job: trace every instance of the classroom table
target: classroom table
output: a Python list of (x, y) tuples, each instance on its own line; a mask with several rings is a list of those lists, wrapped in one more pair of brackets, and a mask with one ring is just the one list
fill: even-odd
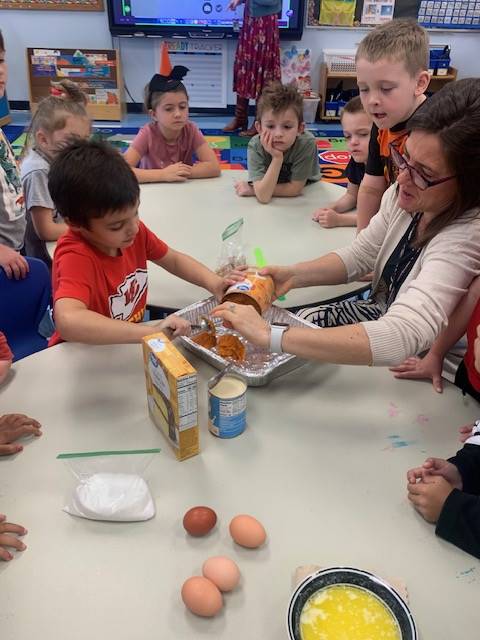
[[(163, 436), (147, 416), (141, 347), (136, 345), (98, 347), (64, 343), (15, 363), (13, 377), (0, 392), (2, 412), (24, 412), (38, 418), (44, 426), (43, 437), (26, 442), (23, 453), (0, 460), (0, 511), (28, 528), (27, 550), (0, 566), (0, 624), (2, 640), (104, 640), (167, 640), (287, 640), (285, 617), (294, 569), (300, 564), (361, 567), (405, 582), (422, 640), (472, 639), (478, 636), (478, 593), (480, 562), (434, 535), (434, 528), (413, 511), (406, 497), (406, 471), (431, 455), (447, 457), (459, 448), (457, 428), (478, 416), (478, 405), (447, 383), (443, 395), (436, 394), (428, 383), (395, 380), (386, 369), (311, 363), (271, 382), (267, 387), (248, 389), (248, 428), (242, 435), (230, 440), (217, 439), (206, 430), (206, 382), (214, 369), (188, 354), (199, 373), (199, 414), (202, 454), (178, 463)], [(109, 523), (76, 518), (61, 511), (75, 482), (64, 464), (55, 457), (62, 452), (163, 448), (146, 474), (158, 511), (151, 521), (136, 523)], [(240, 587), (226, 596), (224, 610), (214, 619), (200, 619), (186, 610), (179, 595), (182, 583), (189, 575), (200, 574), (203, 561), (214, 555), (228, 555), (238, 563), (242, 576)], [(238, 513), (250, 513), (263, 523), (269, 536), (264, 548), (249, 550), (235, 546), (228, 533), (229, 520)], [(182, 528), (182, 515), (194, 505), (209, 505), (219, 514), (216, 528), (204, 538), (190, 538)]]
[[(247, 171), (223, 171), (220, 178), (188, 181), (184, 183), (141, 184), (140, 219), (172, 248), (187, 253), (215, 270), (221, 249), (221, 234), (232, 221), (244, 217), (243, 239), (248, 260), (254, 264), (253, 248), (260, 247), (268, 264), (289, 264), (318, 257), (332, 250), (348, 245), (354, 239), (356, 230), (352, 227), (325, 229), (311, 219), (312, 213), (318, 208), (333, 202), (343, 194), (344, 188), (336, 184), (321, 182), (308, 185), (301, 196), (294, 198), (275, 198), (267, 205), (262, 205), (254, 198), (241, 198), (235, 195), (234, 182), (240, 179), (247, 179)], [(148, 270), (149, 283), (148, 304), (176, 311), (208, 295), (203, 289), (182, 280), (150, 263)], [(366, 287), (364, 283), (355, 282), (336, 286), (319, 286), (293, 290), (278, 304), (290, 308), (345, 296)], [(53, 254), (54, 244), (50, 243), (49, 251)]]

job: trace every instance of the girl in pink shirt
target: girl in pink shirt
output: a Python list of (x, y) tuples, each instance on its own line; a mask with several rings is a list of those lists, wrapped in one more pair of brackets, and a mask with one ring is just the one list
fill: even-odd
[[(145, 106), (153, 121), (143, 127), (136, 136), (124, 157), (133, 170), (139, 182), (183, 182), (189, 179), (198, 178), (216, 177), (220, 175), (220, 166), (215, 153), (209, 146), (197, 125), (188, 120), (188, 95), (185, 87), (181, 81), (189, 69), (179, 66), (171, 67), (168, 57), (168, 51), (164, 48), (162, 52), (162, 73), (154, 75), (145, 90)], [(194, 165), (193, 161), (194, 152), (198, 160)]]

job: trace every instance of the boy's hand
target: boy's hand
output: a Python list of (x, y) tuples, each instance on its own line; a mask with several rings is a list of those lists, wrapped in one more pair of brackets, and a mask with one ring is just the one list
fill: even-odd
[(394, 374), (394, 378), (405, 379), (430, 379), (436, 392), (443, 393), (443, 383), (441, 375), (443, 364), (443, 359), (430, 351), (423, 359), (416, 356), (410, 357), (398, 366), (389, 368)]
[(32, 435), (37, 437), (42, 435), (40, 423), (32, 418), (22, 414), (7, 414), (0, 417), (0, 455), (10, 455), (23, 451), (23, 446), (19, 444), (11, 444), (23, 437)]
[[(10, 547), (22, 551), (26, 549), (26, 545), (16, 536), (24, 536), (28, 531), (22, 526), (11, 523), (5, 522), (6, 516), (0, 513), (0, 560), (9, 561), (14, 557), (5, 547)], [(15, 535), (8, 535), (10, 534), (17, 534)]]
[(186, 320), (172, 313), (163, 320), (155, 327), (158, 331), (162, 331), (166, 333), (168, 337), (173, 338), (184, 335), (190, 335), (191, 331), (190, 323)]
[(162, 170), (164, 179), (167, 182), (183, 182), (187, 180), (191, 176), (192, 172), (192, 166), (180, 162), (170, 165)]
[(321, 208), (313, 213), (312, 219), (320, 224), (323, 228), (332, 228), (338, 226), (339, 218), (339, 213), (334, 210), (330, 208)]
[(238, 6), (246, 0), (231, 0), (227, 7), (227, 10), (230, 10), (235, 11)]
[(294, 280), (293, 282), (294, 274), (291, 267), (273, 266), (268, 266), (259, 271), (259, 275), (269, 275), (274, 279), (275, 293), (276, 298), (277, 298), (287, 293), (290, 289), (294, 288)]
[(0, 244), (0, 267), (2, 267), (9, 279), (13, 278), (17, 280), (25, 278), (28, 274), (29, 268), (28, 261), (16, 251), (10, 248)]
[(248, 268), (246, 265), (244, 268), (238, 267), (234, 270), (230, 272), (224, 277), (216, 276), (215, 282), (213, 284), (209, 289), (218, 301), (221, 301), (227, 289), (231, 286), (238, 282), (242, 282), (245, 278), (245, 272)]
[(246, 197), (255, 196), (255, 192), (253, 186), (248, 183), (249, 182), (243, 181), (236, 181), (234, 187), (235, 185), (235, 190), (237, 195), (241, 197)]
[(472, 430), (475, 425), (475, 423), (470, 423), (459, 428), (460, 438), (459, 438), (461, 442), (465, 442), (472, 434)]
[(422, 482), (408, 483), (408, 498), (412, 503), (415, 508), (428, 522), (433, 523), (437, 522), (446, 500), (448, 496), (454, 488), (444, 477), (427, 475)]
[(407, 476), (408, 482), (412, 484), (418, 481), (423, 481), (427, 478), (433, 476), (441, 476), (455, 488), (461, 490), (463, 486), (463, 482), (460, 473), (455, 465), (443, 459), (437, 458), (427, 458), (421, 467), (412, 469), (407, 472)]
[(270, 154), (272, 158), (283, 159), (284, 153), (280, 150), (275, 148), (273, 142), (273, 134), (267, 129), (263, 129), (260, 134), (260, 140), (262, 145), (266, 152)]

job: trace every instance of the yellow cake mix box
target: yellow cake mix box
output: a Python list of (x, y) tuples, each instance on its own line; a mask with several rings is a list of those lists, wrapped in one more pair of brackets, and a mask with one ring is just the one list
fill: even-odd
[(183, 460), (199, 453), (199, 436), (197, 406), (197, 372), (193, 367), (166, 336), (162, 332), (143, 337), (144, 368), (146, 377), (147, 399), (150, 415), (156, 425), (164, 434), (172, 446), (178, 460)]

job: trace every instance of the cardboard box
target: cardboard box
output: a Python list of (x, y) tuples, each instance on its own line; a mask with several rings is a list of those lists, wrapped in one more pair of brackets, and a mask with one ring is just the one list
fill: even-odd
[(166, 336), (162, 333), (157, 333), (143, 338), (144, 369), (146, 378), (147, 398), (150, 416), (156, 425), (164, 434), (173, 448), (177, 459), (183, 460), (199, 453), (199, 436), (197, 403), (197, 372)]

